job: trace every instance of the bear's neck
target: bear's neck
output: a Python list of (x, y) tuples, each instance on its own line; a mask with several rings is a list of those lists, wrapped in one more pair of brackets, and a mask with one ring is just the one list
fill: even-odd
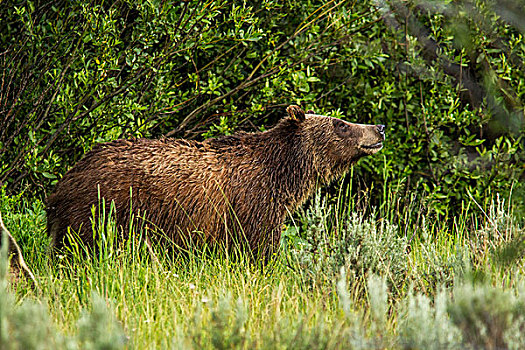
[(283, 135), (279, 130), (273, 129), (264, 133), (258, 134), (253, 134), (254, 148), (259, 150), (256, 153), (262, 165), (261, 174), (264, 182), (266, 182), (266, 189), (273, 200), (275, 200), (282, 204), (291, 211), (295, 210), (302, 203), (314, 192), (319, 182), (315, 169), (314, 159), (311, 152), (308, 152), (308, 147), (304, 143), (299, 134), (293, 132)]

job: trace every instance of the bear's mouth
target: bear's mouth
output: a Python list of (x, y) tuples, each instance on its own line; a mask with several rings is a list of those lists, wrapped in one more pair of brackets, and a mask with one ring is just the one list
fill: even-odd
[(383, 146), (382, 142), (380, 142), (370, 145), (362, 145), (361, 147), (365, 148), (366, 149), (381, 149)]

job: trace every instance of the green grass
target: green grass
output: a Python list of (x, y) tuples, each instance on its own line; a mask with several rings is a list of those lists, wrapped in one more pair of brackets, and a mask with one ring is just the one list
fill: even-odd
[(106, 241), (101, 243), (104, 247), (95, 257), (77, 250), (59, 257), (49, 253), (42, 202), (25, 203), (20, 197), (0, 196), (0, 208), (7, 226), (22, 246), (27, 263), (34, 271), (40, 283), (40, 291), (22, 280), (13, 285), (2, 276), (0, 290), (0, 348), (79, 348), (105, 349), (126, 347), (137, 349), (174, 348), (309, 349), (372, 348), (519, 348), (525, 345), (520, 333), (525, 329), (525, 285), (523, 259), (523, 231), (512, 216), (512, 208), (497, 197), (484, 213), (475, 210), (476, 203), (465, 203), (463, 215), (447, 220), (438, 220), (422, 202), (401, 210), (394, 189), (385, 195), (385, 205), (375, 210), (343, 188), (333, 200), (318, 194), (307, 207), (299, 212), (284, 231), (285, 243), (277, 260), (264, 267), (255, 265), (241, 254), (232, 259), (223, 252), (200, 253), (178, 256), (160, 247), (155, 247), (156, 261), (139, 237), (140, 229), (135, 229), (136, 238), (118, 246), (110, 240), (118, 238), (111, 220), (104, 230)]

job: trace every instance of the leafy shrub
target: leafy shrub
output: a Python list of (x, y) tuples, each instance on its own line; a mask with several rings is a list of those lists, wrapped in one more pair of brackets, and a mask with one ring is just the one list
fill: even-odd
[(522, 335), (525, 328), (525, 304), (523, 300), (522, 290), (518, 291), (518, 295), (487, 284), (478, 285), (470, 283), (466, 283), (454, 288), (454, 298), (448, 309), (453, 323), (461, 330), (465, 344), (473, 348), (498, 349), (507, 348), (519, 349), (525, 347), (525, 342)]
[(362, 213), (355, 212), (341, 215), (337, 213), (335, 206), (327, 204), (326, 198), (321, 199), (319, 191), (311, 204), (299, 217), (303, 229), (302, 236), (297, 242), (292, 250), (292, 254), (308, 277), (313, 280), (331, 278), (337, 274), (343, 266), (353, 278), (364, 279), (371, 274), (385, 276), (390, 284), (398, 287), (407, 278), (407, 239), (398, 235), (397, 228), (385, 221), (378, 222), (374, 221), (373, 217), (365, 218)]
[(239, 299), (235, 302), (232, 302), (231, 294), (220, 297), (217, 303), (207, 301), (210, 311), (210, 320), (205, 319), (201, 309), (195, 310), (192, 329), (188, 338), (191, 340), (191, 346), (195, 348), (211, 347), (215, 349), (231, 349), (244, 348), (249, 340), (246, 334), (245, 326), (248, 316), (248, 310), (243, 300)]
[(399, 312), (399, 323), (397, 327), (399, 338), (398, 342), (405, 348), (410, 349), (462, 349), (461, 332), (451, 321), (447, 312), (449, 301), (448, 291), (441, 289), (438, 292), (433, 301), (427, 296), (423, 294), (414, 294), (411, 290), (401, 304)]
[(92, 308), (90, 312), (84, 311), (77, 324), (78, 330), (77, 338), (81, 348), (84, 349), (120, 349), (125, 347), (128, 339), (124, 332), (120, 323), (113, 314), (113, 310), (109, 308), (105, 299), (93, 292), (91, 297), (92, 301)]
[[(410, 292), (396, 305), (394, 304), (397, 320), (395, 337), (384, 330), (388, 328), (389, 302), (386, 280), (373, 275), (368, 276), (368, 293), (370, 304), (370, 317), (368, 325), (363, 318), (355, 318), (345, 280), (345, 276), (343, 272), (337, 286), (339, 300), (345, 313), (353, 322), (354, 326), (347, 325), (344, 334), (353, 335), (352, 345), (356, 347), (376, 348), (437, 349), (521, 349), (525, 345), (522, 334), (525, 329), (525, 312), (523, 298), (522, 281), (518, 282), (521, 287), (514, 291), (492, 286), (488, 283), (477, 284), (459, 282), (452, 290), (442, 289), (435, 295), (434, 300), (423, 294)], [(356, 319), (359, 326), (369, 328), (369, 333), (355, 331)]]

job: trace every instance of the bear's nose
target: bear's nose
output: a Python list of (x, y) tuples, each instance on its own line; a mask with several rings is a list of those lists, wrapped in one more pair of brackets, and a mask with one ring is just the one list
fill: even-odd
[(385, 135), (385, 125), (376, 125), (376, 127), (379, 133), (384, 137)]

